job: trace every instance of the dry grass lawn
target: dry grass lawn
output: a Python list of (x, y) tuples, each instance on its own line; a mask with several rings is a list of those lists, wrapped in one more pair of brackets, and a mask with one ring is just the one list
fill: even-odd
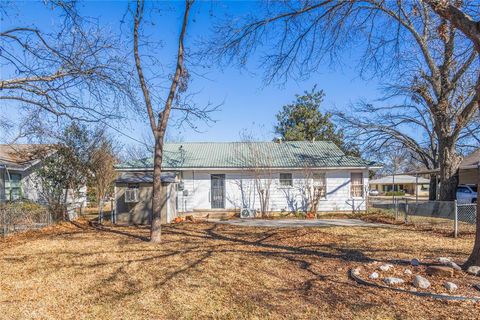
[(472, 319), (480, 317), (480, 304), (468, 302), (444, 302), (358, 285), (348, 277), (347, 272), (354, 265), (375, 259), (388, 260), (448, 256), (463, 261), (471, 248), (472, 238), (452, 239), (443, 235), (398, 228), (324, 228), (278, 229), (247, 228), (209, 223), (189, 223), (164, 227), (163, 244), (151, 244), (143, 240), (149, 234), (145, 228), (125, 227), (106, 227), (106, 231), (96, 229), (81, 221), (77, 226), (65, 224), (38, 232), (10, 237), (0, 243), (0, 319), (285, 319)]

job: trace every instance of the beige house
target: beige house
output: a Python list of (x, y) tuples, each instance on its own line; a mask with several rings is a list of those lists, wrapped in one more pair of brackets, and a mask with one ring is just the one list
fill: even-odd
[(466, 184), (470, 185), (474, 184), (478, 184), (479, 174), (480, 153), (480, 149), (476, 150), (469, 155), (464, 158), (460, 165), (459, 170), (459, 184)]
[[(115, 180), (115, 222), (119, 223), (138, 224), (149, 224), (151, 221), (152, 203), (153, 187), (153, 173), (149, 172), (124, 172)], [(161, 179), (163, 187), (162, 199), (166, 199), (162, 208), (162, 223), (169, 223), (177, 216), (176, 199), (176, 193), (177, 183), (176, 174), (166, 172), (161, 174)]]
[(429, 192), (429, 185), (430, 181), (422, 177), (417, 177), (410, 175), (392, 175), (370, 180), (369, 185), (371, 190), (377, 190), (380, 194), (384, 194), (391, 191), (404, 191), (408, 195), (428, 196)]

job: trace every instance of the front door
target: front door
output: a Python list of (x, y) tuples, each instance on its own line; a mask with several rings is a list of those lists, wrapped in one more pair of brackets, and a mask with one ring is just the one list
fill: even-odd
[(220, 209), (225, 208), (225, 174), (212, 174), (211, 177), (211, 203), (212, 209)]

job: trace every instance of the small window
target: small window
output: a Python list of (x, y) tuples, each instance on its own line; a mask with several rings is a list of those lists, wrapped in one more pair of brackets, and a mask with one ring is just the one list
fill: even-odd
[(351, 197), (363, 197), (363, 192), (364, 188), (363, 183), (363, 173), (359, 172), (361, 173), (351, 173)]
[(125, 191), (125, 203), (135, 203), (139, 202), (139, 184), (133, 184), (129, 183), (127, 186), (127, 188)]
[(313, 175), (313, 183), (314, 191), (319, 194), (318, 195), (320, 199), (325, 199), (326, 197), (326, 188), (327, 184), (326, 179), (326, 174), (324, 173), (316, 173), (314, 174)]
[(280, 185), (282, 186), (289, 187), (293, 186), (292, 174), (290, 173), (280, 173)]
[(22, 197), (21, 180), (21, 174), (15, 173), (14, 173), (7, 174), (7, 180), (5, 185), (7, 193), (7, 199), (11, 201), (20, 199)]

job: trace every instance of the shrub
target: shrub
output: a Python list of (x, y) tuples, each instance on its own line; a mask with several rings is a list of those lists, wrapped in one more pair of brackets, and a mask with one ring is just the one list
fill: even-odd
[(403, 191), (389, 191), (384, 194), (387, 196), (405, 196), (405, 192)]
[(33, 202), (29, 201), (14, 201), (4, 204), (0, 205), (0, 224), (5, 226), (8, 228), (9, 226), (20, 225), (28, 226), (34, 223), (48, 223), (50, 218), (47, 208), (43, 206)]

